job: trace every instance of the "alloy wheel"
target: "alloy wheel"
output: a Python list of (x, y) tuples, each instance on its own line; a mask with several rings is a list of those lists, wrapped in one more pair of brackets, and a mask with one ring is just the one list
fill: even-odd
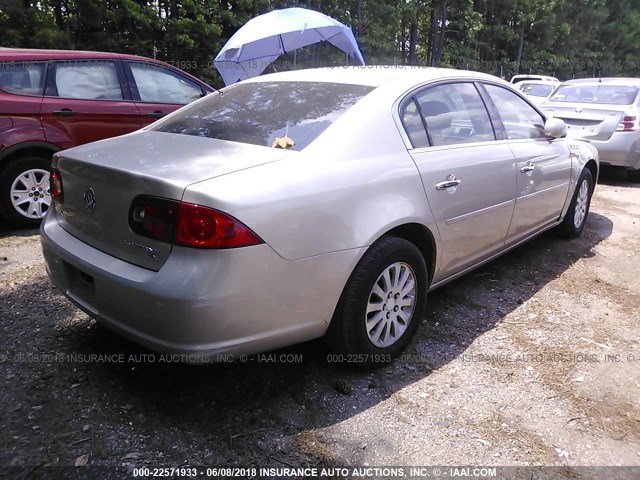
[(379, 276), (370, 292), (365, 315), (366, 331), (369, 339), (374, 346), (384, 348), (391, 346), (399, 340), (407, 329), (412, 318), (416, 302), (416, 275), (410, 266), (403, 262), (396, 262), (386, 268)]

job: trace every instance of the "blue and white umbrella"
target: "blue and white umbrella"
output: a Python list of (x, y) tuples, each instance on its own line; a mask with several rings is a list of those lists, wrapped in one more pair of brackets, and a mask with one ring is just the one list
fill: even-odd
[(214, 64), (221, 74), (226, 85), (248, 78), (260, 75), (271, 62), (281, 55), (305, 46), (323, 41), (327, 41), (346, 53), (358, 63), (364, 65), (364, 59), (350, 28), (326, 15), (312, 10), (297, 7), (273, 11), (253, 18), (237, 31), (214, 59)]

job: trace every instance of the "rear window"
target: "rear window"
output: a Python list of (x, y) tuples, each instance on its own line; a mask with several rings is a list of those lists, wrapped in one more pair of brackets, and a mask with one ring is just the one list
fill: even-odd
[(374, 88), (369, 86), (314, 82), (265, 82), (263, 83), (240, 83), (218, 94), (214, 93), (201, 102), (185, 107), (176, 115), (151, 128), (155, 131), (204, 137), (272, 147), (276, 138), (289, 137), (294, 143), (290, 150), (301, 150), (314, 140), (342, 114)]
[(595, 83), (597, 84), (578, 84), (561, 86), (549, 100), (556, 102), (592, 103), (597, 104), (628, 105), (632, 104), (636, 99), (638, 92), (638, 87), (627, 86), (604, 85)]
[(44, 90), (45, 70), (45, 62), (24, 62), (0, 61), (0, 89), (8, 93), (39, 96), (43, 95)]
[(542, 97), (546, 97), (552, 92), (555, 87), (554, 85), (532, 84), (526, 84), (522, 83), (519, 87), (522, 92), (528, 95), (533, 96)]

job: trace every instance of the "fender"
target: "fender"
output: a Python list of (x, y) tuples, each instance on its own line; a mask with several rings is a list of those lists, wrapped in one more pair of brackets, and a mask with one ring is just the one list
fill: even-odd
[(62, 150), (63, 149), (54, 144), (49, 143), (44, 141), (28, 141), (12, 145), (1, 151), (0, 152), (0, 166), (4, 163), (5, 159), (9, 157), (13, 154), (17, 152), (22, 150), (33, 149), (45, 149), (51, 151), (52, 154)]

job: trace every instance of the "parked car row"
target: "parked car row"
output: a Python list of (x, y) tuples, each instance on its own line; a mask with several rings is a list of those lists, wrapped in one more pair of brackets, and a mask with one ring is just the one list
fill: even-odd
[(629, 180), (640, 182), (640, 79), (628, 78), (600, 78), (576, 79), (561, 83), (553, 77), (518, 75), (511, 80), (534, 103), (548, 115), (562, 119), (567, 126), (568, 137), (586, 139), (598, 149), (601, 163), (627, 169)]
[(630, 180), (640, 182), (640, 79), (626, 78), (604, 78), (600, 79), (578, 79), (564, 82), (539, 106), (546, 114), (562, 119), (567, 125), (568, 135), (575, 138), (582, 138), (588, 141), (598, 149), (601, 163), (626, 168)]
[(148, 124), (188, 103), (214, 91), (211, 87), (190, 75), (162, 62), (131, 55), (91, 52), (15, 49), (0, 49), (0, 213), (12, 224), (27, 227), (37, 227), (50, 207), (49, 170), (53, 153), (75, 146), (131, 132)]

